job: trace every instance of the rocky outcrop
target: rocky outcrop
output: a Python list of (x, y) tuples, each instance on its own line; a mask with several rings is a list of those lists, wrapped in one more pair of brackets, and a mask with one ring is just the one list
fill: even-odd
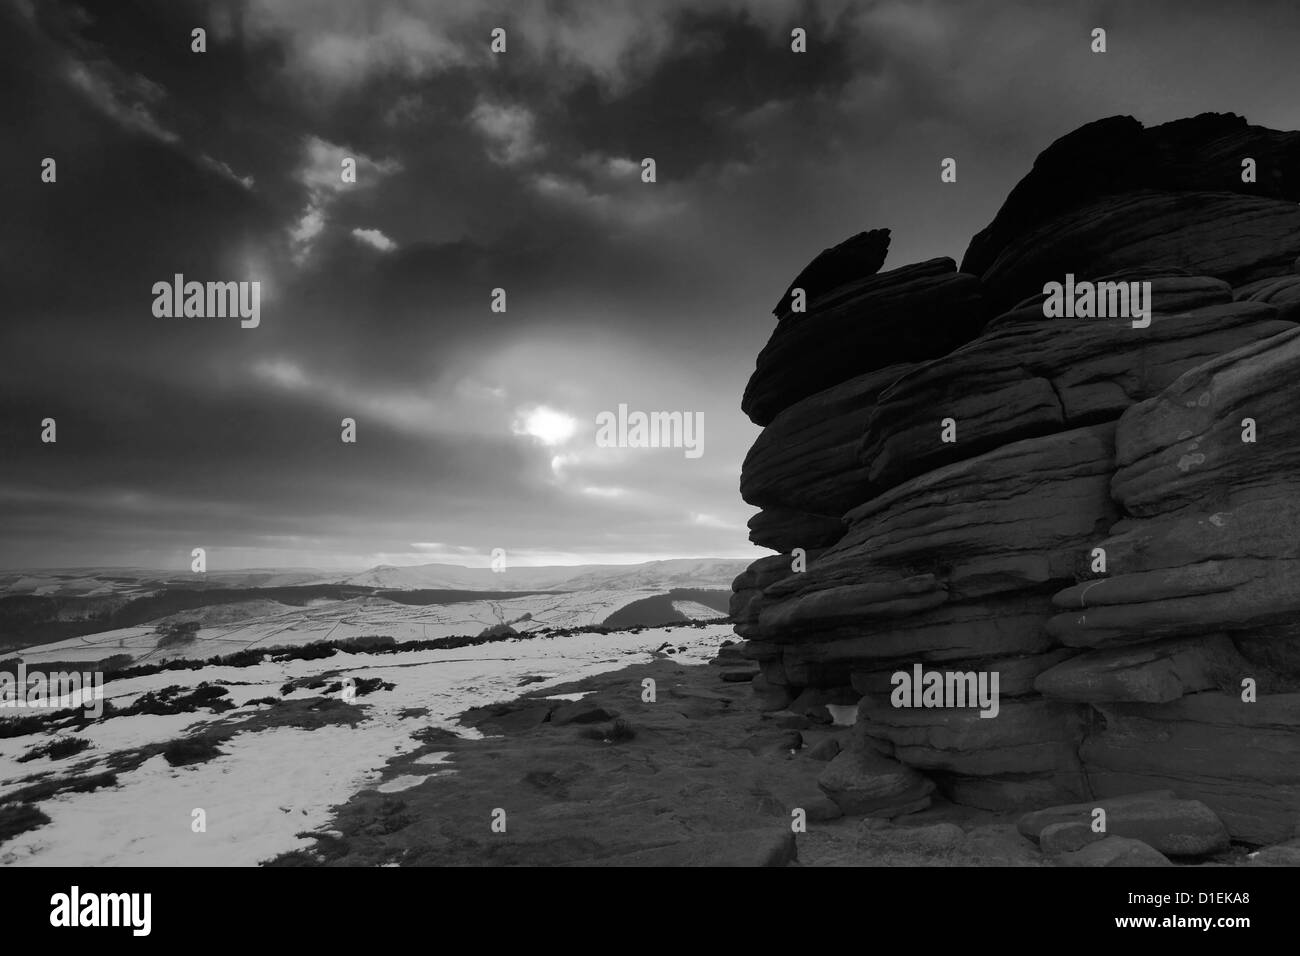
[[(760, 509), (750, 539), (779, 551), (736, 578), (732, 610), (763, 706), (813, 720), (858, 700), (851, 747), (833, 755), (821, 787), (844, 813), (891, 811), (920, 799), (919, 775), (948, 800), (993, 810), (1032, 809), (1170, 790), (1164, 809), (1194, 807), (1213, 836), (1189, 849), (1122, 827), (1095, 841), (1064, 829), (1050, 838), (1061, 861), (1083, 865), (1217, 853), (1228, 839), (1261, 845), (1292, 838), (1300, 815), (1300, 419), (1287, 413), (1300, 382), (1300, 135), (1249, 126), (1241, 117), (1209, 114), (1148, 129), (1126, 116), (1093, 123), (1052, 144), (969, 248), (960, 270), (943, 258), (875, 274), (863, 233), (792, 285), (811, 289), (807, 313), (784, 311), (745, 391), (742, 407), (764, 429), (742, 466), (741, 495)], [(1070, 281), (1148, 283), (1150, 315), (1056, 318), (1045, 285)], [(996, 709), (942, 693), (997, 675)], [(940, 683), (934, 701), (910, 686), (932, 672)], [(1243, 158), (1254, 159), (1255, 182), (1243, 177)]]
[(801, 288), (808, 303), (816, 307), (816, 301), (827, 293), (857, 280), (866, 278), (877, 273), (885, 261), (890, 241), (890, 230), (876, 229), (860, 233), (833, 247), (824, 250), (801, 271), (773, 310), (774, 315), (781, 319), (790, 312), (794, 291)]
[(759, 512), (748, 521), (749, 539), (753, 544), (775, 550), (788, 552), (797, 547), (812, 548), (822, 548), (833, 544), (843, 536), (844, 526), (840, 518), (825, 514), (817, 514), (786, 508), (770, 508)]
[[(1232, 302), (1229, 285), (1215, 280), (1158, 277), (1151, 280), (1154, 312), (1150, 329), (1138, 330), (1127, 324), (1086, 319), (1043, 319), (1040, 294), (1028, 307), (1003, 318), (972, 343), (903, 374), (878, 397), (862, 440), (861, 460), (867, 467), (867, 480), (883, 488), (964, 457), (1004, 445), (1019, 438), (1053, 433), (1100, 420), (1114, 420), (1137, 401), (1153, 397), (1192, 366), (1295, 326), (1278, 318), (1276, 310), (1260, 302)], [(942, 417), (956, 421), (956, 442), (936, 442)]]
[(1044, 586), (1072, 577), (1079, 553), (1114, 516), (1108, 493), (1112, 455), (1113, 426), (1105, 424), (1013, 444), (908, 481), (844, 515), (849, 529), (843, 539), (820, 554), (804, 573), (790, 573), (764, 587), (750, 636), (782, 648), (785, 674), (796, 684), (838, 679), (846, 684), (854, 667), (880, 667), (882, 661), (909, 659), (946, 661), (1041, 653), (1051, 646), (1041, 624), (1049, 606)]
[(760, 435), (745, 458), (742, 468), (741, 494), (746, 502), (762, 508), (828, 512), (837, 516), (870, 497), (869, 470), (859, 456), (859, 447), (879, 394), (910, 369), (911, 365), (894, 365), (864, 374), (803, 399), (780, 412)]
[(1235, 285), (1285, 273), (1300, 251), (1300, 207), (1293, 201), (1244, 196), (1234, 192), (1171, 192), (1142, 190), (1101, 197), (1036, 227), (1002, 250), (981, 277), (994, 305), (1008, 306), (1039, 290), (1045, 282), (1073, 273), (1077, 278), (1093, 280), (1112, 272), (1139, 267), (1159, 272), (1176, 269), (1223, 279)]
[(1289, 275), (1285, 276), (1273, 276), (1247, 284), (1234, 289), (1234, 298), (1247, 301), (1264, 302), (1276, 307), (1279, 319), (1293, 322), (1300, 321), (1300, 275)]
[(756, 369), (743, 396), (742, 409), (757, 424), (767, 426), (781, 410), (800, 400), (849, 379), (890, 365), (939, 356), (974, 337), (987, 318), (980, 282), (974, 276), (957, 272), (952, 258), (939, 258), (882, 273), (838, 288), (820, 298), (806, 314), (792, 314), (780, 322), (758, 358)]
[(1086, 712), (1081, 708), (1038, 698), (1000, 702), (998, 714), (992, 719), (981, 718), (979, 710), (907, 709), (891, 707), (888, 696), (881, 698), (864, 696), (856, 729), (868, 749), (877, 749), (905, 765), (928, 773), (952, 800), (989, 809), (1051, 801), (1062, 795), (1084, 797), (1088, 790), (1073, 741), (1081, 734)]
[(1117, 467), (1111, 491), (1131, 519), (1116, 525), (1098, 545), (1107, 551), (1107, 572), (1060, 592), (1054, 603), (1067, 610), (1053, 619), (1049, 628), (1064, 644), (1094, 647), (1158, 637), (1175, 637), (1220, 632), (1259, 637), (1262, 629), (1281, 640), (1300, 635), (1300, 470), (1300, 420), (1293, 414), (1293, 387), (1300, 373), (1300, 331), (1298, 327), (1195, 367), (1158, 396), (1132, 408), (1121, 421), (1117, 435)]
[(1099, 707), (1104, 725), (1085, 739), (1079, 751), (1095, 796), (1106, 797), (1155, 788), (1172, 788), (1182, 797), (1200, 800), (1217, 812), (1234, 839), (1261, 845), (1291, 836), (1300, 812), (1300, 777), (1297, 773), (1300, 721), (1300, 694), (1263, 695), (1255, 704), (1244, 703), (1237, 695), (1198, 693), (1161, 705), (1111, 704)]
[[(1061, 138), (1038, 157), (1030, 173), (1015, 186), (991, 224), (973, 238), (962, 261), (962, 271), (982, 276), (1009, 246), (1021, 242), (1038, 227), (1102, 197), (1145, 189), (1172, 193), (1195, 192), (1232, 192), (1252, 197), (1300, 203), (1300, 133), (1251, 126), (1240, 115), (1207, 113), (1146, 129), (1131, 116), (1115, 116), (1090, 123)], [(1244, 181), (1243, 159), (1255, 161), (1254, 181)]]

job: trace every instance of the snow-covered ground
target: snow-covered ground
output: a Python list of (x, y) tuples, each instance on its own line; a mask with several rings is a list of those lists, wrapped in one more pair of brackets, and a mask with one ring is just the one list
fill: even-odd
[[(125, 628), (78, 637), (20, 652), (25, 662), (34, 667), (45, 661), (93, 661), (119, 654), (130, 654), (140, 662), (154, 662), (174, 658), (205, 659), (254, 647), (289, 646), (368, 635), (389, 635), (399, 642), (462, 635), (476, 635), (492, 625), (509, 622), (520, 633), (546, 627), (565, 628), (597, 625), (621, 607), (661, 592), (650, 590), (596, 590), (559, 594), (542, 594), (498, 600), (482, 600), (440, 605), (415, 606), (372, 597), (287, 608), (212, 627), (200, 628), (195, 642), (166, 650), (156, 650), (158, 636), (153, 625)], [(687, 615), (693, 618), (717, 618), (722, 612), (689, 602), (677, 602), (694, 609)], [(169, 618), (180, 619), (186, 615), (176, 613)]]
[[(378, 677), (397, 685), (356, 699), (366, 717), (355, 728), (331, 725), (311, 730), (285, 727), (243, 732), (220, 746), (226, 754), (196, 765), (172, 767), (159, 755), (120, 775), (116, 786), (86, 793), (67, 793), (39, 803), (52, 822), (0, 844), (0, 865), (252, 865), (309, 843), (295, 834), (324, 827), (333, 807), (376, 780), (387, 758), (417, 748), (410, 734), (424, 727), (452, 728), (451, 718), (467, 709), (648, 660), (665, 641), (688, 649), (675, 658), (693, 664), (711, 660), (722, 641), (734, 638), (730, 624), (648, 629), (641, 632), (524, 638), (467, 648), (378, 655), (340, 654), (325, 659), (169, 672), (107, 683), (104, 696), (124, 706), (145, 692), (179, 684), (190, 688), (203, 681), (225, 685), (239, 709), (220, 714), (115, 717), (76, 732), (94, 747), (70, 758), (17, 763), (15, 757), (54, 738), (46, 733), (0, 740), (0, 796), (17, 790), (21, 778), (49, 771), (57, 778), (76, 765), (80, 774), (101, 773), (110, 753), (176, 738), (210, 724), (267, 708), (247, 701), (278, 694), (286, 681), (329, 671), (357, 679)], [(186, 655), (204, 657), (257, 644), (301, 644), (307, 641), (379, 633), (403, 640), (462, 632), (532, 612), (535, 624), (570, 626), (607, 614), (609, 596), (588, 594), (482, 602), (498, 609), (467, 612), (467, 605), (413, 607), (385, 602), (350, 611), (335, 605), (296, 611), (294, 622), (242, 622), (234, 634), (202, 635), (204, 650)], [(135, 628), (49, 647), (26, 657), (33, 668), (42, 659), (70, 658), (69, 646), (102, 649), (103, 654), (132, 652), (148, 629)], [(454, 772), (454, 761), (444, 766), (432, 753), (424, 759), (438, 773)], [(426, 778), (388, 780), (386, 790), (399, 791)], [(206, 832), (192, 832), (196, 808), (206, 814)], [(428, 708), (427, 717), (401, 717), (409, 708)], [(298, 690), (282, 699), (316, 696), (322, 692)], [(520, 687), (523, 676), (542, 676), (546, 680)]]

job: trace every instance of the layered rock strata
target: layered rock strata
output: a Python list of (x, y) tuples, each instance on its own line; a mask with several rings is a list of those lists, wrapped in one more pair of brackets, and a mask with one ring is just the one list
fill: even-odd
[[(1209, 114), (1148, 129), (1124, 116), (1089, 124), (1047, 149), (957, 266), (942, 258), (883, 272), (880, 229), (822, 254), (785, 292), (773, 336), (759, 356), (741, 406), (764, 429), (743, 464), (741, 495), (761, 510), (751, 522), (751, 540), (780, 553), (760, 559), (735, 581), (732, 614), (764, 705), (826, 720), (856, 700), (856, 748), (837, 757), (822, 789), (847, 812), (901, 813), (940, 795), (985, 809), (1036, 808), (1163, 789), (1211, 808), (1235, 841), (1260, 844), (1285, 840), (1300, 822), (1300, 417), (1289, 412), (1300, 388), (1300, 135), (1249, 126), (1240, 117)], [(1048, 318), (1046, 283), (1074, 280), (1148, 285), (1149, 317)], [(997, 674), (999, 706), (902, 706), (896, 674)], [(807, 312), (792, 311), (804, 281)]]

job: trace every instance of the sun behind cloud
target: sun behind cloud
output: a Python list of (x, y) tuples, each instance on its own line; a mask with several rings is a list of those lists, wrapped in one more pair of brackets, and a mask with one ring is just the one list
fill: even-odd
[(518, 412), (512, 426), (512, 432), (517, 435), (527, 435), (535, 438), (550, 447), (558, 446), (569, 440), (577, 431), (577, 419), (564, 413), (542, 405)]

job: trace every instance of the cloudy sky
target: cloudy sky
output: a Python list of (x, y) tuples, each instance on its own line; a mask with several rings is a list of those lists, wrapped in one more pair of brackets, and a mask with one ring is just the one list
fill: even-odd
[[(679, 556), (759, 556), (746, 539), (738, 466), (758, 431), (737, 409), (745, 382), (774, 322), (769, 311), (795, 273), (819, 250), (867, 227), (894, 229), (889, 266), (961, 252), (1045, 145), (1083, 122), (1122, 112), (1152, 123), (1209, 110), (1232, 110), (1266, 126), (1300, 128), (1292, 66), (1300, 30), (1291, 2), (1237, 7), (1216, 3), (823, 2), (628, 0), (266, 0), (97, 4), (0, 0), (0, 194), (5, 212), (0, 228), (0, 567), (131, 565), (184, 568), (191, 547), (207, 547), (210, 566), (357, 566), (438, 561), (483, 565), (498, 546), (518, 564), (626, 561)], [(261, 282), (261, 325), (244, 330), (237, 319), (155, 317), (151, 287), (178, 272), (190, 279)], [(704, 450), (597, 448), (595, 416), (618, 407), (704, 413)], [(1109, 30), (1107, 54), (1089, 53), (1092, 27)], [(940, 184), (939, 161), (958, 159), (958, 183)], [(357, 419), (357, 444), (340, 442), (341, 418)], [(808, 53), (789, 51), (794, 26), (808, 30)], [(40, 443), (44, 417), (57, 419), (57, 444)], [(507, 53), (489, 51), (492, 28), (507, 30)], [(492, 288), (507, 289), (507, 313), (489, 310)], [(357, 183), (341, 182), (341, 158), (357, 160)], [(191, 52), (192, 28), (207, 29), (207, 53)], [(658, 182), (641, 183), (642, 158), (655, 158)], [(57, 182), (40, 182), (43, 158), (57, 160)]]

